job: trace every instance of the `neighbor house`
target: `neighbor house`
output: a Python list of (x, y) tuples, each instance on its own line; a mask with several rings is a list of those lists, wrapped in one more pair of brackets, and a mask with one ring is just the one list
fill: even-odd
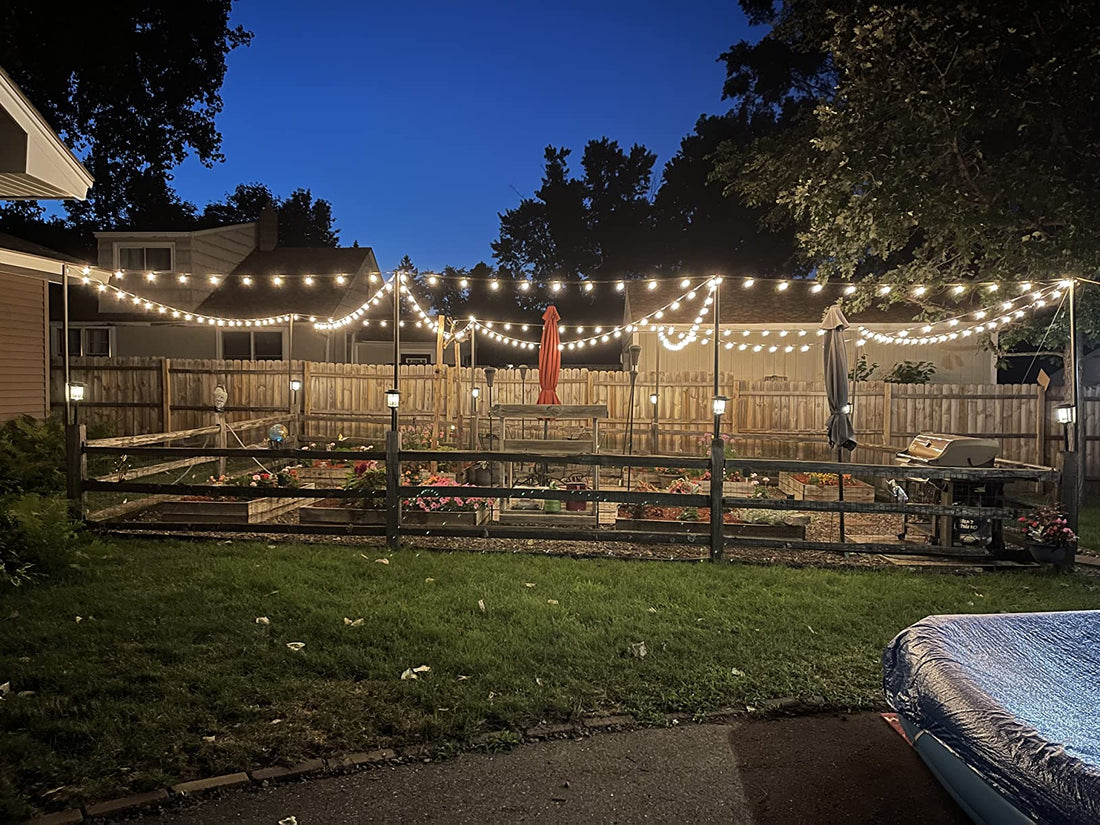
[[(178, 310), (180, 314), (152, 312), (113, 291), (86, 290), (71, 299), (71, 325), (81, 332), (75, 355), (111, 357), (142, 356), (181, 358), (263, 360), (303, 359), (315, 361), (352, 362), (357, 356), (353, 329), (317, 330), (312, 322), (342, 317), (368, 301), (382, 283), (375, 255), (370, 247), (330, 248), (285, 247), (278, 244), (278, 221), (274, 209), (267, 209), (253, 222), (182, 232), (98, 231), (98, 269), (111, 272), (110, 284), (152, 303)], [(278, 317), (277, 323), (246, 327), (235, 320)], [(186, 314), (221, 319), (222, 323), (204, 324), (186, 319)], [(59, 330), (60, 316), (56, 301), (52, 313), (53, 325)], [(60, 354), (60, 332), (54, 332), (54, 354)]]
[[(719, 369), (736, 380), (759, 380), (769, 378), (788, 381), (822, 381), (823, 365), (819, 325), (827, 307), (844, 298), (845, 283), (828, 284), (815, 291), (815, 281), (726, 278), (721, 286)], [(713, 304), (704, 304), (708, 291), (700, 285), (691, 298), (691, 286), (682, 286), (680, 279), (664, 279), (651, 288), (647, 280), (627, 283), (623, 325), (637, 326), (631, 342), (641, 346), (640, 369), (667, 372), (711, 371), (713, 367)], [(907, 361), (930, 361), (935, 369), (932, 383), (997, 383), (996, 355), (980, 347), (976, 335), (924, 346), (882, 343), (868, 338), (864, 344), (857, 346), (859, 326), (887, 336), (918, 328), (921, 306), (903, 300), (882, 308), (872, 306), (860, 311), (845, 310), (851, 327), (846, 334), (850, 363), (865, 355), (869, 363), (880, 365), (873, 378), (880, 379), (897, 363)], [(944, 305), (966, 311), (972, 299), (950, 299)], [(697, 316), (701, 321), (694, 340), (687, 344), (686, 337)]]
[[(42, 247), (0, 234), (0, 291), (5, 305), (4, 322), (0, 331), (0, 422), (26, 413), (40, 419), (49, 412), (49, 281), (59, 282), (70, 261)], [(93, 179), (3, 69), (0, 69), (0, 200), (85, 199)]]

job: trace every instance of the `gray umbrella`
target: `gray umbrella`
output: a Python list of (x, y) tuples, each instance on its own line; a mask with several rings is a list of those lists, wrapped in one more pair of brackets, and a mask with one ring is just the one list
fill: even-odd
[(820, 327), (825, 330), (824, 341), (824, 365), (825, 387), (830, 413), (827, 429), (829, 443), (832, 448), (854, 449), (857, 445), (850, 415), (848, 384), (848, 360), (843, 331), (849, 325), (839, 305), (833, 305), (827, 310)]

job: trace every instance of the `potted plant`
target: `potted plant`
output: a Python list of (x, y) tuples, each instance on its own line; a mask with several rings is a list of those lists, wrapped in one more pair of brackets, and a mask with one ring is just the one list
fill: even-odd
[(1032, 558), (1040, 564), (1051, 564), (1057, 569), (1064, 569), (1072, 564), (1075, 556), (1077, 537), (1073, 530), (1069, 527), (1063, 512), (1058, 506), (1043, 506), (1018, 519), (1018, 525), (1024, 540), (1025, 546)]

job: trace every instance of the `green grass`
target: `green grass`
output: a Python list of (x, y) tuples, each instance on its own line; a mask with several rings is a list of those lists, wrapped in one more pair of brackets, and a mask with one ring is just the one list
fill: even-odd
[[(653, 720), (659, 712), (751, 705), (770, 697), (823, 695), (834, 706), (867, 706), (880, 697), (880, 651), (895, 633), (929, 613), (1100, 608), (1100, 582), (1079, 575), (987, 574), (977, 577), (885, 570), (863, 571), (584, 560), (518, 555), (403, 551), (389, 556), (375, 547), (133, 541), (94, 544), (84, 571), (70, 580), (0, 593), (0, 683), (10, 680), (12, 693), (0, 703), (0, 819), (20, 814), (23, 801), (51, 808), (158, 787), (179, 780), (283, 761), (405, 743), (462, 739), (489, 730), (568, 718), (587, 711), (622, 709)], [(399, 678), (406, 667), (431, 666), (416, 682)], [(649, 652), (645, 659), (630, 656), (630, 645), (643, 640)]]
[(1079, 541), (1080, 547), (1096, 552), (1100, 552), (1100, 506), (1094, 506), (1081, 507), (1079, 515)]

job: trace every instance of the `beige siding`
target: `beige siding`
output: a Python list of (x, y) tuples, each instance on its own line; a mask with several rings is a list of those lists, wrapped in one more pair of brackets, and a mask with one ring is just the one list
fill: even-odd
[(153, 356), (175, 358), (214, 358), (217, 354), (217, 330), (213, 328), (178, 326), (117, 325), (115, 329), (115, 356), (123, 357)]
[(5, 321), (0, 327), (0, 421), (5, 421), (22, 414), (29, 414), (38, 418), (44, 417), (48, 409), (47, 366), (47, 286), (44, 281), (31, 278), (0, 274), (0, 287), (5, 299)]
[(197, 233), (192, 236), (191, 272), (198, 276), (213, 274), (224, 274), (233, 270), (256, 246), (256, 226), (252, 223)]
[[(903, 346), (869, 342), (863, 347), (855, 347), (856, 334), (848, 334), (850, 362), (854, 362), (860, 354), (866, 354), (869, 362), (880, 364), (874, 376), (878, 380), (899, 361), (931, 361), (936, 369), (932, 383), (987, 383), (996, 380), (993, 354), (961, 341), (929, 346)], [(720, 371), (738, 380), (754, 381), (769, 378), (792, 381), (821, 380), (823, 366), (820, 339), (812, 333), (800, 339), (793, 327), (786, 337), (780, 338), (777, 329), (768, 336), (778, 348), (775, 353), (769, 353), (766, 348), (760, 352), (720, 349)], [(678, 351), (667, 350), (659, 341), (655, 333), (644, 332), (634, 336), (643, 349), (639, 362), (641, 370), (658, 369), (662, 372), (712, 371), (714, 351), (710, 345), (702, 346), (698, 341)], [(737, 342), (740, 333), (735, 331), (727, 340)], [(799, 347), (807, 342), (811, 348), (806, 352), (800, 352)], [(796, 348), (787, 354), (783, 350), (789, 344)], [(755, 334), (750, 337), (755, 343), (763, 339)]]

